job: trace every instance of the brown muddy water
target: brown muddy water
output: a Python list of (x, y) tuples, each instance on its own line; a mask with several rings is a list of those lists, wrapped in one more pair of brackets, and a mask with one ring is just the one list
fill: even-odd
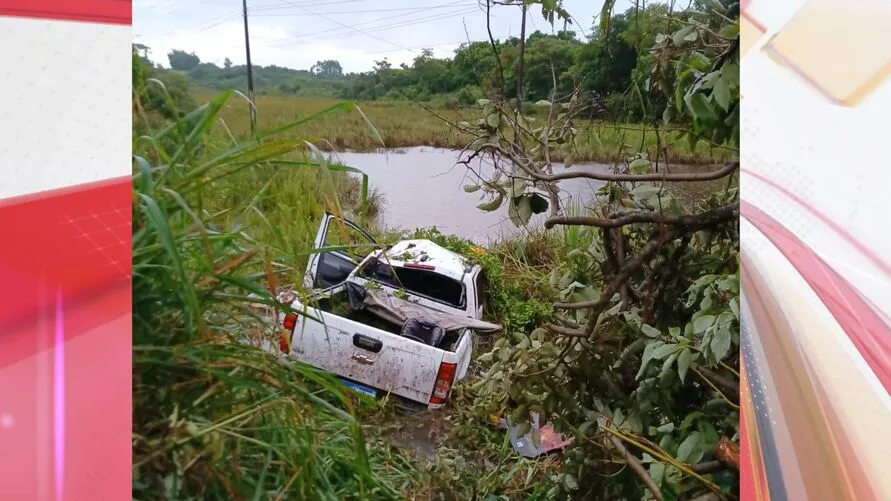
[[(482, 244), (491, 243), (504, 236), (510, 236), (539, 227), (543, 224), (544, 214), (534, 216), (528, 228), (516, 228), (508, 218), (506, 204), (496, 211), (486, 213), (476, 206), (486, 200), (481, 200), (482, 192), (468, 194), (461, 187), (474, 183), (477, 178), (463, 165), (455, 165), (459, 158), (459, 151), (425, 147), (417, 147), (374, 153), (341, 152), (335, 155), (342, 163), (362, 170), (369, 175), (370, 185), (384, 196), (383, 224), (389, 228), (410, 229), (436, 226), (443, 233), (454, 234)], [(564, 205), (591, 202), (602, 182), (590, 180), (568, 180), (560, 183)], [(473, 169), (485, 176), (491, 176), (494, 168), (481, 162), (473, 162)], [(605, 165), (591, 164), (572, 168), (612, 169)], [(563, 165), (555, 164), (555, 171), (563, 170)]]
[[(508, 218), (506, 204), (496, 211), (484, 212), (476, 207), (483, 201), (482, 192), (466, 193), (461, 187), (473, 183), (477, 178), (466, 166), (456, 163), (459, 159), (459, 151), (428, 147), (417, 147), (371, 153), (342, 152), (335, 154), (341, 163), (360, 169), (368, 174), (371, 186), (384, 195), (384, 207), (379, 223), (389, 228), (408, 230), (435, 226), (443, 233), (458, 235), (484, 245), (492, 243), (504, 238), (541, 228), (546, 214), (535, 215), (527, 227), (516, 228)], [(576, 179), (559, 182), (563, 207), (592, 204), (596, 197), (596, 192), (604, 183), (592, 180)], [(611, 172), (614, 168), (608, 164), (576, 164), (570, 168), (606, 172)], [(472, 165), (473, 169), (484, 176), (491, 176), (494, 167), (477, 160)], [(716, 186), (710, 183), (694, 183), (701, 186), (686, 186), (697, 192), (713, 190)], [(702, 168), (700, 167), (671, 166), (674, 172)], [(563, 164), (554, 164), (554, 172), (560, 172), (565, 168)]]

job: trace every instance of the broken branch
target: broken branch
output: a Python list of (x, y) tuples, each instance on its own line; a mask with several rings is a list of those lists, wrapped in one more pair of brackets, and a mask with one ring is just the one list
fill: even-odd
[(652, 493), (656, 500), (661, 501), (664, 499), (660, 490), (642, 464), (638, 459), (631, 454), (620, 440), (611, 434), (608, 438), (612, 444), (620, 454), (629, 467), (642, 481), (648, 490)]

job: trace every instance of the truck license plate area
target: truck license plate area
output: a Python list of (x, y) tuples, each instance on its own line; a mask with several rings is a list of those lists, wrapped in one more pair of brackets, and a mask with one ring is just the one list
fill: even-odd
[(377, 391), (373, 389), (359, 384), (345, 379), (340, 377), (342, 383), (354, 391), (375, 398), (377, 397)]

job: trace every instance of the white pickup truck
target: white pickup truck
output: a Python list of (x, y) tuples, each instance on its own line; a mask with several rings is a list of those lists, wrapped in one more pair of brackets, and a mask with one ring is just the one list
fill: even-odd
[[(501, 326), (482, 321), (485, 281), (480, 265), (469, 265), (461, 256), (427, 240), (404, 240), (387, 249), (381, 248), (366, 231), (346, 220), (325, 213), (315, 241), (316, 253), (310, 257), (303, 286), (310, 293), (302, 299), (293, 293), (279, 296), (280, 302), (290, 305), (293, 311), (278, 317), (283, 329), (280, 341), (280, 351), (297, 360), (334, 374), (355, 390), (374, 396), (389, 393), (434, 409), (445, 406), (454, 382), (465, 377), (470, 362), (474, 333), (496, 332)], [(343, 238), (361, 241), (370, 252), (355, 254), (345, 251)]]

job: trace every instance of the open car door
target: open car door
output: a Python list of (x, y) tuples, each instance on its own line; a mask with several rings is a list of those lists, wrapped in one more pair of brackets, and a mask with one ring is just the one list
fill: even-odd
[(380, 248), (373, 238), (363, 229), (354, 223), (326, 212), (323, 217), (314, 244), (314, 252), (310, 257), (304, 279), (304, 285), (307, 289), (316, 290), (325, 290), (342, 284), (356, 267), (373, 251)]

